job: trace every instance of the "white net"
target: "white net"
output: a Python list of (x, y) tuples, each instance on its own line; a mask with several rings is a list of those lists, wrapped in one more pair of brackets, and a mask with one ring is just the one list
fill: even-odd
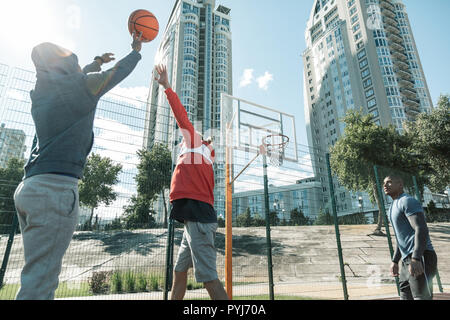
[(285, 156), (285, 149), (289, 142), (289, 137), (282, 135), (269, 135), (264, 140), (264, 144), (267, 151), (267, 155), (269, 159), (270, 164), (275, 167), (280, 167), (283, 163)]

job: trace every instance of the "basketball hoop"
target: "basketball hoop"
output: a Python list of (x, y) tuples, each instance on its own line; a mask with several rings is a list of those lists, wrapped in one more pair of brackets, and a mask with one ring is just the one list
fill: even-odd
[(289, 137), (281, 134), (274, 134), (266, 136), (262, 141), (263, 146), (269, 158), (269, 161), (272, 166), (279, 167), (283, 164), (285, 148), (286, 148), (289, 142)]

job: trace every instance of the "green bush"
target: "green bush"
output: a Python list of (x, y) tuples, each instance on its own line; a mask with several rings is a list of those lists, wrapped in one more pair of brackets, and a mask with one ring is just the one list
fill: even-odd
[(150, 282), (149, 287), (150, 291), (159, 291), (160, 289), (161, 280), (162, 278), (160, 276), (156, 275), (150, 275)]
[(136, 291), (136, 277), (132, 271), (126, 271), (124, 275), (124, 282), (123, 280), (124, 286), (124, 292), (131, 293), (137, 292)]
[(111, 292), (114, 293), (122, 293), (123, 291), (123, 286), (121, 273), (119, 271), (115, 271), (112, 275), (111, 280)]
[(136, 288), (138, 292), (144, 292), (148, 291), (147, 284), (148, 286), (148, 283), (146, 275), (142, 273), (139, 273), (137, 276), (136, 284)]
[(88, 280), (89, 286), (90, 291), (94, 294), (104, 294), (108, 292), (109, 288), (109, 282), (110, 272), (105, 271), (101, 271), (99, 272), (93, 272), (92, 277)]
[(204, 287), (202, 283), (198, 283), (195, 281), (191, 279), (188, 279), (187, 284), (187, 290), (191, 290), (200, 289)]

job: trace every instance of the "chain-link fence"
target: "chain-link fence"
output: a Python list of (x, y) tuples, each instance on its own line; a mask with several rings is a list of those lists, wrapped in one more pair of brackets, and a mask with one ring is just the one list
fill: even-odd
[[(383, 235), (373, 235), (379, 220), (378, 204), (370, 200), (370, 195), (364, 192), (349, 192), (332, 175), (326, 151), (298, 145), (299, 163), (286, 162), (278, 167), (269, 166), (267, 170), (267, 197), (265, 193), (262, 157), (255, 161), (234, 183), (232, 206), (232, 282), (234, 299), (356, 299), (365, 297), (397, 294), (396, 280), (388, 274), (395, 238), (392, 228), (383, 228)], [(80, 181), (80, 199), (83, 203), (77, 230), (64, 257), (56, 298), (157, 299), (170, 299), (173, 266), (183, 234), (182, 225), (168, 220), (170, 209), (168, 189), (176, 152), (176, 136), (171, 136), (176, 125), (167, 104), (152, 105), (115, 90), (100, 101), (94, 125), (95, 143), (91, 155), (88, 162), (89, 173), (100, 185), (107, 183), (98, 172), (119, 167), (116, 184), (110, 184), (115, 196), (108, 201), (92, 201), (89, 197), (97, 190), (84, 181)], [(34, 73), (0, 64), (1, 149), (0, 168), (0, 258), (2, 262), (0, 299), (14, 299), (20, 284), (20, 273), (24, 264), (23, 247), (12, 196), (23, 175), (23, 165), (30, 152), (34, 133), (29, 92), (34, 87)], [(442, 199), (436, 207), (441, 210), (426, 211), (428, 221), (431, 216), (439, 227), (429, 227), (440, 261), (446, 261), (446, 253), (442, 248), (450, 239), (450, 226), (445, 220), (446, 201)], [(224, 191), (216, 187), (216, 194), (219, 228), (216, 235), (217, 265), (220, 280), (225, 282), (225, 234)], [(208, 295), (202, 284), (197, 283), (190, 271), (186, 299), (209, 299)], [(379, 201), (384, 200), (383, 209), (389, 208), (389, 198), (382, 195), (382, 182), (389, 169), (374, 168), (374, 176), (378, 175)], [(234, 154), (233, 170), (238, 173), (254, 156), (243, 152)], [(420, 183), (410, 174), (406, 179), (408, 191), (415, 196), (423, 195)], [(224, 164), (219, 161), (215, 166), (217, 186), (223, 187)], [(445, 263), (439, 262), (439, 287), (450, 277)], [(221, 146), (216, 144), (217, 153), (224, 153)], [(270, 228), (265, 224), (268, 210)], [(384, 209), (381, 218), (386, 219)]]

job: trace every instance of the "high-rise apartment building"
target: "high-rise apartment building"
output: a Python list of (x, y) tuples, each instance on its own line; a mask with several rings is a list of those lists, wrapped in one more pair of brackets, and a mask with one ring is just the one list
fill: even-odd
[[(383, 126), (394, 125), (399, 132), (403, 132), (403, 122), (414, 121), (419, 113), (431, 111), (432, 102), (406, 10), (401, 0), (315, 0), (305, 34), (307, 48), (303, 54), (305, 111), (308, 139), (309, 144), (312, 148), (312, 159), (318, 178), (326, 173), (326, 164), (323, 156), (344, 132), (345, 125), (341, 120), (348, 110), (362, 108), (365, 113), (372, 113), (376, 124)], [(342, 214), (355, 212), (356, 195), (347, 192), (335, 182), (336, 188), (338, 213)], [(325, 201), (328, 187), (323, 178), (323, 188)]]
[(0, 127), (0, 168), (6, 168), (8, 163), (12, 158), (25, 159), (24, 154), (26, 150), (25, 142), (26, 136), (24, 130), (7, 128), (3, 122)]
[[(215, 0), (177, 0), (165, 29), (155, 62), (166, 64), (173, 89), (179, 96), (188, 113), (190, 119), (197, 131), (201, 132), (206, 137), (211, 136), (214, 140), (219, 141), (220, 125), (220, 96), (223, 92), (232, 95), (232, 47), (230, 23), (230, 9), (220, 5), (216, 8)], [(162, 143), (168, 145), (175, 158), (177, 154), (176, 146), (181, 140), (181, 135), (166, 100), (165, 94), (156, 81), (152, 80), (148, 102), (148, 109), (145, 128), (144, 147), (150, 149), (156, 143)], [(215, 207), (218, 213), (224, 213), (225, 203), (224, 188), (225, 178), (223, 160), (224, 155), (216, 151), (215, 175), (216, 179), (215, 198)], [(156, 212), (162, 212), (163, 208), (161, 201), (156, 204)]]

